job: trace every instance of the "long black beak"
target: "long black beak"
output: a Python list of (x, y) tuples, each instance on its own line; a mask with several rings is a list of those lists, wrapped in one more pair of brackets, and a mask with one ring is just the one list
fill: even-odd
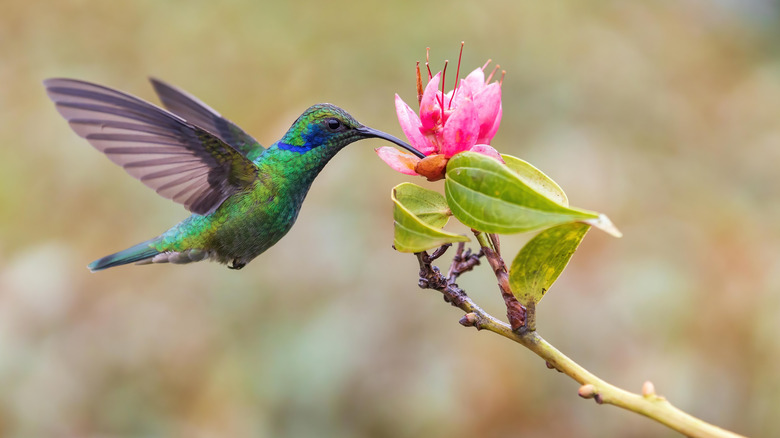
[(358, 131), (367, 137), (371, 137), (380, 138), (391, 142), (407, 150), (413, 154), (420, 158), (425, 158), (425, 155), (410, 145), (403, 141), (393, 136), (383, 132), (366, 126), (361, 126), (363, 127), (358, 128)]

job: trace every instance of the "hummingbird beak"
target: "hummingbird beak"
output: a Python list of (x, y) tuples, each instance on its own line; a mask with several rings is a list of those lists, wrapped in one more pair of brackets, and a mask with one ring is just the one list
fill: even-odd
[(362, 126), (356, 130), (366, 137), (380, 138), (386, 140), (395, 144), (405, 149), (421, 159), (426, 157), (425, 155), (410, 145), (403, 141), (393, 136), (378, 130), (366, 126)]

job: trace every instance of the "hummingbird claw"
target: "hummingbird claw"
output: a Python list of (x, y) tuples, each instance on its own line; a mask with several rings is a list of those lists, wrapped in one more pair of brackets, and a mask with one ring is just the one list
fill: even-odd
[(246, 263), (241, 262), (237, 259), (233, 259), (232, 264), (233, 265), (227, 265), (227, 266), (229, 269), (238, 270), (242, 269), (246, 264)]

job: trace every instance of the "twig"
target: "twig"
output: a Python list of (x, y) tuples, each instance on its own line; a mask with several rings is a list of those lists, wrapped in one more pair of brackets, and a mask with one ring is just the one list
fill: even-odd
[(456, 253), (453, 257), (453, 260), (447, 276), (449, 283), (455, 283), (458, 277), (462, 274), (471, 270), (476, 266), (480, 264), (480, 258), (485, 255), (482, 250), (479, 253), (473, 254), (469, 248), (464, 254), (465, 242), (459, 242)]
[[(498, 236), (494, 234), (487, 235), (479, 231), (473, 231), (481, 247), (497, 279), (499, 288), (507, 310), (507, 317), (512, 329), (517, 330), (523, 329), (532, 331), (535, 330), (535, 318), (527, 319), (526, 308), (519, 303), (512, 292), (509, 282), (508, 272), (503, 259), (500, 255), (500, 246)], [(533, 322), (533, 325), (528, 324), (527, 322)]]
[[(440, 291), (448, 302), (467, 313), (459, 322), (465, 326), (472, 326), (480, 330), (488, 330), (524, 346), (545, 360), (547, 366), (565, 374), (582, 385), (577, 393), (584, 398), (592, 398), (599, 404), (609, 404), (641, 414), (687, 436), (696, 437), (736, 438), (741, 436), (705, 422), (688, 414), (672, 405), (664, 397), (657, 395), (651, 382), (645, 382), (642, 388), (642, 394), (635, 394), (608, 383), (591, 373), (555, 348), (528, 326), (518, 330), (492, 316), (474, 303), (468, 295), (454, 283), (451, 269), (448, 277), (443, 276), (437, 267), (432, 265), (433, 258), (425, 252), (416, 253), (420, 266), (420, 287), (434, 289)], [(493, 248), (497, 244), (477, 235), (483, 250), (497, 276), (502, 275), (499, 268), (503, 267), (504, 275), (507, 271), (500, 256)], [(464, 251), (460, 245), (456, 257)], [(439, 256), (447, 249), (438, 248)], [(504, 294), (501, 278), (498, 284)]]

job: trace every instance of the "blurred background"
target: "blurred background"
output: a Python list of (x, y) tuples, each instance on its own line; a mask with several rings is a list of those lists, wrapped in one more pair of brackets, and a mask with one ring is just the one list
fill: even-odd
[[(626, 236), (619, 240), (593, 230), (538, 310), (540, 334), (601, 378), (638, 393), (646, 378), (680, 409), (737, 432), (757, 436), (780, 436), (780, 201), (780, 4), (770, 0), (706, 1), (415, 2), (85, 1), (36, 2), (4, 0), (0, 22), (0, 437), (339, 437), (678, 436), (636, 414), (578, 399), (576, 382), (549, 370), (534, 354), (499, 337), (457, 325), (461, 312), (444, 304), (437, 292), (418, 290), (415, 257), (393, 251), (390, 188), (408, 178), (389, 169), (372, 151), (383, 143), (365, 140), (342, 151), (318, 178), (291, 233), (240, 272), (212, 263), (117, 268), (90, 275), (86, 263), (157, 235), (189, 214), (180, 206), (155, 195), (75, 135), (46, 98), (41, 80), (57, 75), (98, 82), (156, 102), (146, 77), (154, 75), (190, 91), (268, 145), (279, 138), (303, 109), (316, 102), (338, 103), (367, 125), (401, 136), (392, 103), (395, 92), (411, 103), (415, 98), (414, 64), (430, 46), (433, 70), (455, 58), (464, 39), (463, 68), (466, 73), (491, 58), (507, 71), (503, 87), (504, 119), (493, 146), (539, 166), (566, 190), (573, 205), (607, 213)], [(475, 300), (497, 316), (505, 314), (493, 278), (485, 266), (459, 281)], [(502, 241), (509, 260), (529, 236), (515, 236)]]

